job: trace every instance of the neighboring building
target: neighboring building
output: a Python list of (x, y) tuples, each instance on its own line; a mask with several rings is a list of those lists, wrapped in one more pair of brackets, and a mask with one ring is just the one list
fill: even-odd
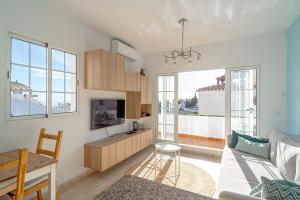
[(220, 77), (217, 77), (216, 80), (217, 84), (197, 89), (198, 97), (198, 105), (199, 115), (216, 115), (225, 116), (225, 77), (224, 75)]

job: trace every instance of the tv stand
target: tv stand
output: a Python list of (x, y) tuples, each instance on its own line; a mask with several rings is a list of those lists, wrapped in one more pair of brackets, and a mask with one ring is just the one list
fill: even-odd
[(101, 172), (106, 170), (136, 153), (142, 150), (152, 144), (153, 144), (153, 133), (152, 129), (146, 129), (144, 130), (140, 130), (135, 133), (129, 134), (124, 133), (113, 136), (115, 137), (110, 137), (95, 141), (84, 145), (84, 166)]

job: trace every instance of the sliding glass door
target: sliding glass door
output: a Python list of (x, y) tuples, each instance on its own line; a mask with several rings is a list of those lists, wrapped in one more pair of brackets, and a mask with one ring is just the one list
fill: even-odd
[(176, 141), (177, 139), (177, 106), (178, 108), (177, 101), (177, 74), (172, 74), (170, 75), (160, 75), (158, 78), (158, 104), (157, 109), (158, 109), (157, 113), (158, 139), (161, 140)]
[(251, 135), (257, 135), (258, 120), (257, 110), (259, 101), (258, 100), (258, 69), (253, 67), (254, 68), (248, 67), (250, 68), (241, 68), (233, 69), (235, 68), (229, 70), (230, 84), (227, 88), (229, 93), (230, 103), (226, 105), (230, 106), (229, 112), (230, 120), (228, 125), (230, 126), (230, 132), (233, 130), (238, 132), (242, 134)]

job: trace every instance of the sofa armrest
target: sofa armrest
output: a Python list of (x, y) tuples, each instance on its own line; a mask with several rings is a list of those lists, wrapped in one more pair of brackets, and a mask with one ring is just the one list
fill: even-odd
[(253, 196), (241, 194), (227, 191), (222, 191), (220, 194), (218, 199), (221, 200), (259, 200), (261, 199)]

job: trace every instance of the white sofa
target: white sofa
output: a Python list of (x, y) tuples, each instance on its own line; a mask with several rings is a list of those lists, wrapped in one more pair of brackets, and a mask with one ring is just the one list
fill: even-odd
[(250, 196), (252, 189), (261, 182), (261, 176), (264, 176), (270, 179), (284, 179), (276, 165), (276, 160), (277, 148), (278, 142), (282, 140), (291, 139), (295, 142), (295, 137), (286, 134), (277, 130), (273, 130), (270, 136), (271, 149), (270, 147), (270, 160), (259, 157), (245, 153), (237, 151), (227, 146), (224, 149), (221, 163), (221, 167), (219, 179), (217, 186), (216, 197), (221, 200), (255, 200), (260, 199), (256, 197)]

